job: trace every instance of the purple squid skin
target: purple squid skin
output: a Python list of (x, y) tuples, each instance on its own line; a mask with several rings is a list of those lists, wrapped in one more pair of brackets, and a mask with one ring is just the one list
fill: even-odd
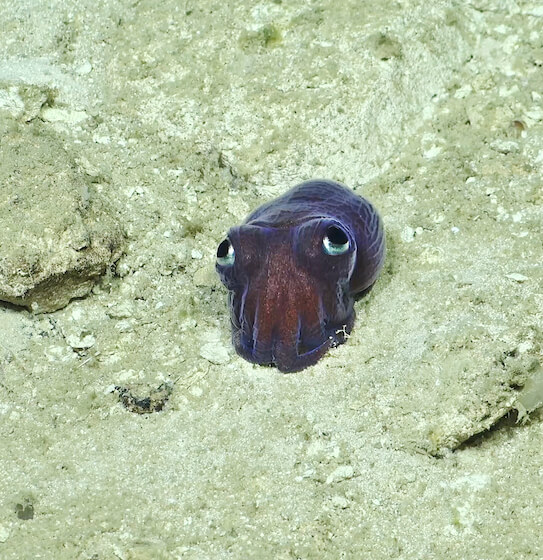
[[(229, 292), (233, 344), (238, 354), (250, 362), (275, 366), (284, 373), (298, 371), (316, 363), (330, 348), (343, 343), (353, 327), (355, 317), (354, 300), (368, 293), (379, 276), (385, 257), (385, 234), (381, 218), (371, 203), (340, 183), (329, 180), (317, 179), (299, 184), (281, 196), (259, 207), (250, 214), (242, 225), (232, 227), (218, 249), (216, 269)], [(335, 241), (342, 253), (329, 255), (330, 241)]]

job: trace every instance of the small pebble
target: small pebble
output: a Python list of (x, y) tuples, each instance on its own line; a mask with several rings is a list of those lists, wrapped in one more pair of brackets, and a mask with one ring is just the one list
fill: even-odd
[(400, 235), (402, 240), (403, 241), (407, 243), (412, 242), (415, 235), (415, 231), (412, 227), (408, 226), (407, 226), (405, 227), (404, 227)]
[(92, 66), (90, 62), (86, 61), (83, 63), (78, 67), (75, 70), (78, 75), (84, 75), (89, 74), (92, 70)]
[(334, 482), (338, 482), (344, 480), (352, 478), (354, 474), (354, 468), (350, 465), (341, 465), (334, 470), (326, 479), (326, 484), (330, 484)]
[(41, 113), (41, 116), (45, 121), (54, 123), (55, 122), (61, 122), (69, 124), (76, 124), (86, 120), (89, 116), (86, 112), (82, 111), (68, 110), (53, 108), (44, 108)]
[(6, 542), (9, 536), (10, 532), (8, 528), (2, 525), (0, 525), (0, 543), (2, 543)]
[(219, 342), (211, 342), (203, 345), (200, 350), (200, 356), (205, 359), (211, 363), (219, 365), (226, 364), (229, 360), (229, 354), (227, 349)]
[(95, 337), (91, 334), (86, 334), (82, 333), (78, 335), (76, 334), (67, 335), (66, 339), (67, 343), (71, 348), (78, 349), (87, 349), (92, 347), (96, 342)]
[(514, 141), (508, 140), (503, 140), (499, 139), (491, 142), (490, 146), (493, 150), (503, 154), (514, 153), (518, 153), (520, 150), (518, 143)]
[(215, 270), (209, 266), (198, 269), (193, 276), (193, 281), (196, 286), (203, 287), (208, 287), (212, 286), (216, 283), (216, 279)]
[(131, 303), (127, 302), (121, 302), (113, 305), (107, 310), (107, 315), (112, 318), (123, 319), (127, 318), (132, 317), (133, 313), (133, 307)]
[(433, 146), (427, 150), (423, 152), (423, 157), (427, 159), (430, 159), (435, 157), (441, 153), (442, 151), (442, 147), (438, 146)]
[(331, 501), (333, 506), (338, 508), (345, 509), (349, 506), (349, 502), (346, 498), (342, 496), (336, 495), (337, 496), (333, 496)]
[(511, 274), (507, 274), (506, 277), (517, 282), (521, 283), (529, 279), (528, 277), (523, 275), (519, 273), (509, 273)]

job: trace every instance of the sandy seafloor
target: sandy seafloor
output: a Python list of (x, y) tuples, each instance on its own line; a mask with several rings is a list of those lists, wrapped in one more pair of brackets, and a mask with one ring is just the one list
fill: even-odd
[[(0, 308), (0, 559), (40, 558), (102, 560), (259, 558), (264, 559), (543, 559), (543, 451), (541, 343), (543, 324), (543, 5), (537, 1), (272, 1), (260, 2), (4, 0), (0, 4), (0, 116), (17, 126), (56, 137), (114, 211), (126, 234), (124, 256), (88, 297), (54, 313), (34, 315), (10, 305)], [(259, 204), (312, 176), (338, 179), (371, 199), (384, 216), (389, 248), (386, 269), (370, 296), (356, 304), (357, 320), (351, 338), (307, 371), (289, 375), (242, 361), (231, 348), (226, 294), (214, 271), (215, 249), (227, 230)], [(115, 385), (143, 398), (169, 386), (171, 393), (162, 411), (140, 415), (122, 405)], [(45, 195), (41, 212), (45, 224), (56, 203)]]

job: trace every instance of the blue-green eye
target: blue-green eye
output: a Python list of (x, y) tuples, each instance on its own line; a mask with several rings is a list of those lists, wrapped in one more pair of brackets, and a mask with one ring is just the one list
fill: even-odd
[(348, 252), (350, 247), (350, 241), (345, 231), (337, 226), (331, 226), (327, 228), (323, 241), (323, 247), (326, 254), (333, 256), (342, 255)]
[(226, 237), (219, 245), (217, 251), (217, 264), (221, 266), (229, 266), (233, 264), (235, 260), (235, 252), (230, 240)]

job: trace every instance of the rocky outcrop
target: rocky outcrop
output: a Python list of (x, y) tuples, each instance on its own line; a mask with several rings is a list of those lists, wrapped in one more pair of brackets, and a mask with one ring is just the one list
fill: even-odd
[(123, 236), (121, 228), (100, 194), (100, 187), (79, 171), (73, 159), (53, 131), (35, 123), (14, 124), (2, 126), (1, 135), (0, 184), (0, 300), (29, 308), (35, 312), (49, 312), (64, 307), (71, 299), (87, 295), (97, 280), (121, 255)]

